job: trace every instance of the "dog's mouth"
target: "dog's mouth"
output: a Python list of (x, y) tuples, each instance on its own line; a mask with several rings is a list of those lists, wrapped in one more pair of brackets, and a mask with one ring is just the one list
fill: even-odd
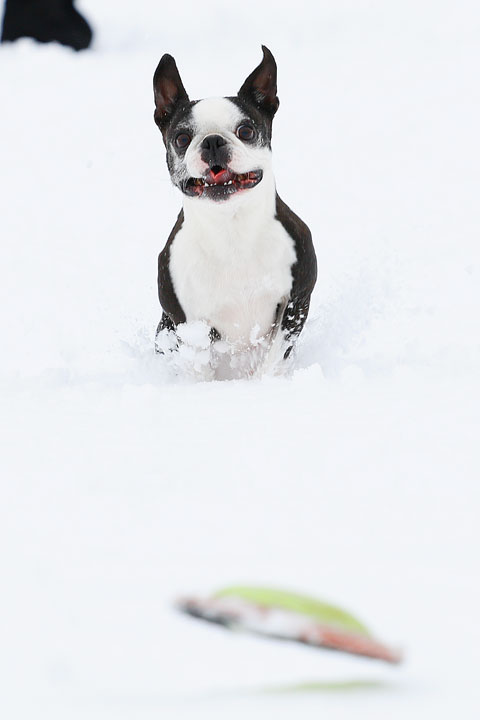
[(183, 190), (188, 196), (206, 197), (216, 200), (223, 200), (238, 192), (250, 189), (254, 187), (262, 180), (263, 174), (263, 170), (256, 170), (239, 174), (234, 173), (228, 169), (217, 166), (213, 166), (206, 175), (200, 178), (190, 177), (183, 186)]

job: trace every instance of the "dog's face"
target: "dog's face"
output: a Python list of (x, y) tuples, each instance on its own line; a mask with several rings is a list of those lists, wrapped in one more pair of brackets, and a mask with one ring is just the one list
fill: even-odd
[(264, 55), (261, 63), (248, 77), (235, 97), (213, 98), (197, 101), (190, 101), (184, 88), (174, 60), (169, 54), (163, 56), (154, 75), (155, 121), (162, 133), (167, 152), (167, 164), (174, 184), (187, 196), (206, 200), (223, 201), (250, 191), (262, 182), (264, 175), (271, 167), (271, 143), (272, 121), (279, 104), (276, 94), (276, 63), (269, 50), (263, 46)]

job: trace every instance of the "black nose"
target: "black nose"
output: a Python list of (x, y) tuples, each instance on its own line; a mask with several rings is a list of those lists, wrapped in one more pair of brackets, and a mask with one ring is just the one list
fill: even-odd
[(227, 140), (219, 135), (209, 135), (204, 138), (202, 143), (201, 148), (205, 150), (215, 150), (227, 144)]
[(213, 134), (205, 137), (201, 145), (201, 159), (211, 168), (218, 166), (221, 168), (226, 168), (231, 159), (231, 146), (226, 139), (219, 135)]

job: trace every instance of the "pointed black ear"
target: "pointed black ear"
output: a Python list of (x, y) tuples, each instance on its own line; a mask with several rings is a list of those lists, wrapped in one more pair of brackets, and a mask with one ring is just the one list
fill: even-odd
[(162, 130), (170, 119), (180, 103), (187, 104), (189, 100), (178, 71), (174, 58), (170, 54), (166, 54), (161, 58), (154, 75), (153, 81), (155, 104), (156, 107), (154, 115), (155, 122)]
[(263, 58), (261, 62), (247, 78), (238, 93), (239, 97), (248, 101), (273, 118), (279, 106), (279, 101), (277, 95), (277, 68), (275, 60), (269, 49), (262, 45), (263, 54)]

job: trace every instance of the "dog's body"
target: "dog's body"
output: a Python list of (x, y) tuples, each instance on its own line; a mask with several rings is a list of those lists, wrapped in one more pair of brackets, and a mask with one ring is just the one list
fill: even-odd
[(157, 333), (170, 332), (177, 334), (179, 324), (200, 321), (208, 324), (212, 344), (225, 340), (233, 354), (262, 345), (264, 358), (266, 346), (280, 345), (282, 357), (287, 357), (306, 320), (311, 295), (316, 279), (316, 260), (310, 233), (307, 227), (281, 200), (276, 192), (271, 162), (271, 124), (279, 102), (276, 96), (276, 66), (272, 54), (264, 47), (264, 59), (247, 79), (236, 97), (209, 99), (190, 103), (172, 57), (167, 55), (161, 59), (154, 78), (156, 108), (155, 119), (162, 132), (167, 150), (167, 162), (173, 182), (184, 194), (183, 208), (159, 258), (158, 275), (159, 298), (164, 312)]

